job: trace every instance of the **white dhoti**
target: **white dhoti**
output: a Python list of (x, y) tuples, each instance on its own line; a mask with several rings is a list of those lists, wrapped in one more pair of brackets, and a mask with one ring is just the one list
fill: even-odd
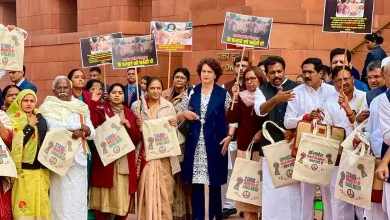
[(335, 187), (338, 169), (338, 167), (334, 167), (333, 173), (330, 185), (331, 199), (332, 212), (333, 220), (355, 220), (355, 210), (354, 205), (345, 202), (338, 199), (334, 197)]
[(365, 210), (364, 216), (366, 219), (367, 220), (388, 220), (388, 217), (386, 213), (385, 213), (381, 203), (371, 203), (371, 210)]
[(88, 193), (87, 172), (87, 167), (79, 164), (75, 163), (70, 167), (66, 176), (62, 177), (52, 172), (50, 174), (51, 185), (50, 190), (50, 197), (53, 220), (86, 220), (88, 213), (87, 197)]
[[(301, 194), (302, 200), (301, 219), (304, 220), (312, 220), (314, 217), (314, 201), (316, 190), (316, 186), (313, 184), (309, 183), (301, 182)], [(330, 188), (326, 187), (320, 186), (321, 193), (323, 205), (323, 219), (326, 220), (332, 220), (332, 213)]]
[(263, 174), (263, 182), (262, 205), (262, 220), (301, 220), (300, 212), (301, 214), (301, 200), (300, 183), (295, 184), (274, 189), (271, 176), (265, 159), (263, 156), (262, 160)]
[(388, 219), (388, 217), (390, 214), (390, 183), (384, 182), (383, 183), (383, 191), (382, 204), (382, 208), (384, 212), (385, 218)]

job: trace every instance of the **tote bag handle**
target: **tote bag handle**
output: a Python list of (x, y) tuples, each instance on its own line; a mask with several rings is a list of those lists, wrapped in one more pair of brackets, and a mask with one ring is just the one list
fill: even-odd
[(277, 128), (284, 133), (285, 131), (286, 130), (282, 128), (275, 123), (276, 122), (271, 121), (267, 121), (263, 123), (262, 128), (262, 132), (264, 137), (273, 144), (275, 143), (275, 142), (268, 131), (266, 127), (267, 123), (271, 123), (272, 124)]
[[(325, 120), (327, 125), (326, 126), (326, 138), (330, 138), (331, 136), (331, 125), (329, 117), (327, 113), (322, 109), (318, 109), (319, 112), (324, 116), (324, 120)], [(313, 135), (316, 135), (318, 132), (318, 121), (319, 120), (315, 119), (312, 121), (313, 129)]]

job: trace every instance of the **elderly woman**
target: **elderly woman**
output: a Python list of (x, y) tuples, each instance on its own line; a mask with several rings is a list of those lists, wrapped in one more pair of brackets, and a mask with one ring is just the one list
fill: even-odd
[(173, 76), (173, 87), (167, 89), (162, 92), (162, 96), (169, 101), (174, 105), (176, 110), (179, 111), (181, 102), (183, 98), (185, 92), (189, 84), (190, 78), (190, 72), (185, 68), (178, 68), (174, 71)]
[[(90, 202), (89, 207), (95, 210), (95, 215), (98, 220), (103, 220), (108, 219), (111, 214), (116, 215), (115, 219), (124, 220), (127, 218), (131, 198), (137, 190), (136, 167), (135, 151), (133, 151), (106, 166), (103, 165), (96, 150), (92, 151), (92, 167), (90, 197)], [(136, 123), (136, 117), (133, 112), (124, 105), (124, 89), (123, 85), (119, 83), (114, 83), (109, 90), (109, 101), (100, 105), (101, 95), (98, 91), (93, 92), (92, 100), (89, 105), (91, 113), (91, 119), (94, 126), (97, 127), (105, 122), (107, 117), (110, 118), (116, 115), (120, 117), (122, 123), (125, 127), (133, 143), (136, 145), (141, 141), (142, 137)]]
[[(180, 171), (180, 165), (177, 157), (166, 158), (151, 160), (146, 162), (146, 155), (143, 145), (140, 150), (139, 155), (137, 171), (140, 170), (140, 174), (138, 190), (139, 201), (138, 204), (138, 220), (172, 219), (173, 191), (175, 182), (172, 176)], [(177, 126), (176, 116), (176, 112), (172, 104), (163, 98), (161, 96), (163, 86), (160, 79), (152, 77), (148, 81), (147, 86), (148, 98), (137, 101), (132, 105), (132, 110), (138, 115), (138, 125), (142, 132), (142, 125), (144, 120), (152, 120), (170, 116), (175, 117), (169, 121), (171, 126)]]
[[(197, 71), (202, 83), (185, 93), (178, 116), (179, 121), (186, 119), (192, 121), (190, 128), (189, 134), (186, 138), (186, 145), (183, 164), (182, 179), (188, 183), (192, 183), (192, 204), (197, 204), (192, 207), (193, 215), (195, 219), (205, 219), (205, 213), (209, 213), (209, 219), (222, 219), (222, 215), (221, 186), (227, 182), (228, 160), (226, 153), (233, 134), (227, 134), (225, 113), (230, 106), (231, 98), (228, 92), (224, 89), (216, 84), (223, 71), (220, 63), (211, 57), (200, 61), (197, 67)], [(189, 94), (193, 95), (189, 99)], [(204, 209), (207, 208), (208, 212)]]
[[(12, 220), (12, 216), (11, 195), (11, 179), (8, 177), (4, 177), (0, 176), (0, 219), (3, 220)], [(12, 125), (10, 120), (6, 113), (4, 111), (0, 110), (0, 135), (2, 140), (5, 144), (6, 146), (1, 146), (0, 150), (4, 151), (7, 150), (7, 146), (9, 147), (11, 146), (12, 142)]]
[[(255, 90), (261, 85), (266, 82), (266, 78), (261, 69), (257, 67), (248, 67), (243, 74), (244, 86), (245, 90), (240, 92), (238, 91), (238, 87), (236, 84), (232, 89), (234, 97), (233, 110), (229, 109), (226, 115), (228, 123), (238, 123), (237, 141), (238, 149), (237, 156), (241, 158), (245, 158), (247, 149), (252, 141), (258, 142), (260, 138), (260, 133), (264, 119), (264, 118), (257, 116), (254, 110)], [(261, 207), (239, 202), (236, 202), (236, 206), (239, 210), (244, 212), (244, 219), (251, 220), (257, 220)], [(252, 160), (260, 161), (260, 153), (259, 155), (260, 145), (256, 143), (252, 149)]]
[(11, 155), (15, 163), (19, 178), (15, 180), (12, 190), (12, 204), (13, 215), (14, 219), (26, 220), (31, 219), (51, 219), (50, 203), (48, 191), (50, 186), (49, 171), (38, 161), (37, 156), (47, 132), (47, 125), (45, 120), (36, 108), (37, 102), (37, 98), (34, 91), (27, 89), (19, 93), (16, 99), (6, 111), (11, 120), (13, 128), (13, 135)]
[[(190, 185), (183, 183), (180, 173), (174, 176), (175, 181), (174, 196), (174, 200), (173, 215), (174, 219), (182, 220), (185, 219), (192, 219), (191, 197), (191, 192)], [(162, 96), (173, 104), (176, 110), (178, 112), (184, 95), (189, 83), (190, 79), (190, 72), (185, 68), (177, 68), (173, 74), (173, 87), (165, 90), (162, 92)], [(182, 162), (183, 160), (183, 155), (179, 156), (179, 161)], [(183, 144), (181, 147), (183, 152), (185, 147)]]

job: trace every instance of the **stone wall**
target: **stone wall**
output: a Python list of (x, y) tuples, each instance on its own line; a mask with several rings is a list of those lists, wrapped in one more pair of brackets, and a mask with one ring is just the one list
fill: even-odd
[[(52, 81), (56, 75), (66, 75), (72, 68), (81, 68), (80, 50), (78, 42), (80, 38), (102, 34), (117, 32), (122, 32), (126, 36), (144, 35), (149, 33), (149, 21), (153, 20), (168, 21), (190, 21), (194, 22), (193, 53), (172, 53), (171, 73), (176, 68), (182, 66), (186, 67), (191, 71), (193, 84), (200, 81), (195, 71), (197, 62), (202, 58), (209, 57), (217, 58), (218, 53), (239, 53), (239, 51), (226, 51), (221, 39), (224, 17), (226, 11), (258, 16), (273, 17), (275, 22), (272, 29), (270, 45), (272, 49), (265, 51), (247, 51), (246, 55), (255, 63), (259, 62), (262, 55), (280, 55), (288, 62), (286, 72), (291, 79), (295, 79), (296, 75), (300, 73), (300, 64), (307, 57), (320, 57), (325, 64), (329, 64), (329, 51), (336, 47), (345, 47), (347, 35), (343, 34), (323, 33), (321, 28), (323, 13), (323, 0), (317, 0), (0, 0), (0, 21), (4, 24), (14, 24), (28, 31), (29, 36), (25, 43), (25, 63), (27, 67), (27, 78), (37, 85), (40, 102), (47, 95), (52, 93)], [(159, 66), (139, 69), (140, 75), (160, 76), (166, 85), (168, 68), (168, 53), (159, 52)], [(377, 28), (390, 19), (390, 0), (375, 0), (374, 28)], [(119, 82), (126, 83), (125, 70), (113, 70), (108, 64), (105, 68), (108, 83)], [(361, 71), (367, 50), (361, 45), (353, 56), (353, 63), (356, 68)], [(348, 48), (351, 48), (363, 39), (363, 35), (348, 35)], [(382, 36), (386, 39), (383, 48), (390, 53), (390, 29), (385, 29)], [(225, 71), (224, 75), (218, 83), (233, 79), (233, 71)], [(3, 78), (0, 83), (0, 88), (10, 83), (8, 76)], [(224, 65), (232, 63), (230, 61), (221, 61)]]

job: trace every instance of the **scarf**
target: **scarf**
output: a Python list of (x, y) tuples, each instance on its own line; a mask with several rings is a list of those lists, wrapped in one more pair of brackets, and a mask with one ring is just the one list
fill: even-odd
[(80, 114), (87, 118), (90, 116), (90, 112), (87, 105), (83, 102), (79, 100), (76, 98), (72, 97), (70, 101), (63, 101), (54, 96), (48, 96), (40, 107), (39, 109), (43, 116), (45, 117), (49, 117), (59, 121), (65, 122), (69, 122), (71, 117), (72, 112), (73, 113)]
[(255, 97), (255, 93), (252, 93), (247, 90), (243, 90), (245, 91), (239, 92), (239, 95), (244, 104), (248, 107), (250, 107), (254, 106)]
[[(28, 95), (33, 95), (37, 103), (38, 101), (35, 92), (30, 89), (27, 89), (20, 92), (17, 97), (10, 106), (7, 111), (8, 116), (10, 117), (13, 128), (13, 135), (11, 155), (15, 163), (18, 173), (22, 173), (22, 162), (25, 163), (33, 164), (37, 153), (38, 143), (38, 130), (36, 125), (34, 126), (35, 132), (28, 141), (24, 147), (23, 144), (23, 139), (24, 135), (23, 130), (28, 124), (28, 117), (26, 113), (22, 110), (21, 103), (24, 97)], [(34, 109), (33, 112), (35, 115), (39, 113), (38, 109)]]
[(118, 105), (112, 105), (111, 102), (109, 102), (110, 106), (115, 114), (119, 116), (121, 120), (127, 119), (125, 117), (124, 108), (122, 104)]

